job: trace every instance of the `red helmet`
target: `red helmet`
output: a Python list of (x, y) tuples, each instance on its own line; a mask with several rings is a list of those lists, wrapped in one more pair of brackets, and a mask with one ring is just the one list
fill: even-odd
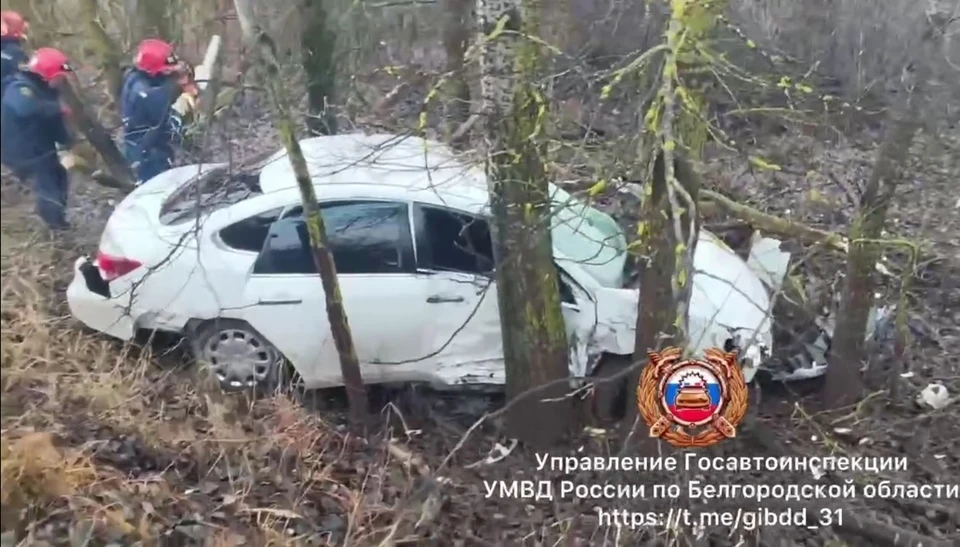
[(6, 38), (23, 39), (28, 29), (29, 25), (19, 13), (13, 11), (5, 10), (0, 13), (0, 37)]
[(180, 61), (175, 53), (172, 45), (162, 40), (156, 39), (146, 39), (139, 44), (134, 62), (136, 68), (152, 76), (156, 76), (162, 74), (170, 74), (176, 72), (180, 66)]
[(73, 68), (69, 64), (67, 56), (62, 52), (55, 48), (38, 48), (30, 58), (27, 65), (28, 70), (40, 76), (40, 78), (49, 83), (72, 72)]

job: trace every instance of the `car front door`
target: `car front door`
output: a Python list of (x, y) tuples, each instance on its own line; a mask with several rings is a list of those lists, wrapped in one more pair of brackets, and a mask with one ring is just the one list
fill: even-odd
[[(379, 363), (415, 359), (422, 355), (418, 343), (424, 295), (415, 273), (415, 262), (409, 219), (409, 203), (391, 201), (326, 201), (320, 204), (330, 246), (338, 273), (341, 297), (365, 381), (378, 382), (386, 379)], [(274, 223), (254, 266), (246, 288), (245, 319), (270, 341), (292, 362), (309, 388), (343, 384), (338, 355), (331, 333), (324, 291), (311, 254), (307, 228), (300, 209), (296, 208)]]
[(493, 274), (492, 242), (487, 220), (442, 207), (416, 203), (413, 207), (418, 273), (426, 292), (425, 304), (429, 309), (427, 322), (424, 328), (424, 345), (434, 356), (435, 373), (440, 381), (449, 384), (479, 383), (502, 384), (504, 380), (502, 344), (496, 287)]

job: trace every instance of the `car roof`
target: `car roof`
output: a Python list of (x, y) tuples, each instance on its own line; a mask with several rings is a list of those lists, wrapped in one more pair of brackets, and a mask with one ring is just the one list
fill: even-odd
[[(400, 192), (420, 201), (442, 204), (453, 198), (459, 208), (474, 210), (484, 208), (488, 201), (485, 173), (480, 166), (470, 164), (462, 157), (442, 143), (418, 137), (384, 134), (349, 133), (339, 135), (314, 137), (302, 140), (300, 144), (316, 191), (322, 197), (325, 188), (336, 185), (364, 186), (364, 191), (394, 195)], [(296, 179), (289, 161), (285, 150), (280, 150), (266, 160), (260, 178), (260, 187), (265, 194), (296, 190)]]

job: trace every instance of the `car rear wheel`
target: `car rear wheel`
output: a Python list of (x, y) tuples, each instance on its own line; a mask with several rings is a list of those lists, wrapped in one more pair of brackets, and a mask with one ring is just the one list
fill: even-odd
[(282, 373), (285, 368), (282, 355), (267, 339), (245, 322), (236, 320), (221, 319), (202, 323), (191, 335), (191, 344), (194, 355), (198, 362), (210, 372), (223, 390), (232, 392), (247, 390), (268, 391), (281, 387)]

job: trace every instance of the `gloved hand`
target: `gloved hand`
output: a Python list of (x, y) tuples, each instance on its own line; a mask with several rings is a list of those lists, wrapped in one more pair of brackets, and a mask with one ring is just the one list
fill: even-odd
[(188, 93), (195, 97), (200, 93), (195, 82), (194, 71), (193, 67), (185, 63), (181, 63), (178, 73), (178, 83), (182, 93)]
[(174, 103), (172, 107), (182, 118), (196, 109), (196, 98), (192, 95), (188, 93), (182, 93)]
[(63, 151), (59, 153), (59, 159), (60, 163), (65, 169), (69, 171), (75, 167), (77, 163), (77, 159), (75, 155), (68, 151)]

